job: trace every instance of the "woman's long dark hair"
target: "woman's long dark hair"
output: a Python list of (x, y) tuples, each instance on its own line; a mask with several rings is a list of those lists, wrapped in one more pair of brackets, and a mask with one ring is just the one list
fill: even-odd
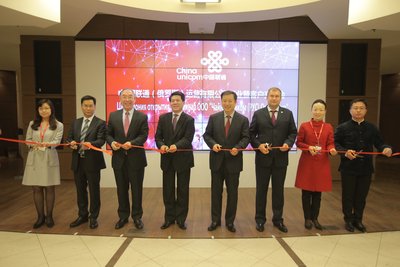
[(55, 115), (55, 108), (51, 100), (47, 99), (41, 99), (41, 100), (37, 102), (35, 116), (35, 118), (31, 127), (34, 130), (38, 130), (38, 128), (40, 125), (42, 121), (42, 118), (39, 113), (39, 108), (42, 107), (43, 104), (47, 104), (49, 105), (51, 110), (51, 114), (49, 118), (49, 127), (51, 130), (55, 130), (57, 127), (57, 121)]

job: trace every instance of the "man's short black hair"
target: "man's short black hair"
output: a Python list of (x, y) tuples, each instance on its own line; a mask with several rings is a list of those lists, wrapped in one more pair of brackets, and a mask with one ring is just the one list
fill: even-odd
[(364, 103), (365, 107), (368, 108), (368, 106), (366, 100), (362, 98), (356, 98), (358, 99), (353, 99), (350, 103), (349, 108), (351, 108), (354, 103), (360, 102)]
[(180, 96), (183, 102), (185, 102), (185, 97), (184, 93), (183, 93), (180, 91), (176, 91), (172, 93), (169, 97), (169, 102), (171, 102), (172, 96), (176, 95)]
[(222, 99), (224, 95), (232, 95), (234, 96), (234, 100), (237, 101), (237, 95), (234, 91), (228, 90), (227, 90), (221, 93), (221, 99)]
[(84, 101), (89, 100), (93, 100), (94, 105), (96, 105), (96, 98), (92, 96), (88, 95), (86, 95), (82, 97), (81, 100), (81, 105), (82, 105)]

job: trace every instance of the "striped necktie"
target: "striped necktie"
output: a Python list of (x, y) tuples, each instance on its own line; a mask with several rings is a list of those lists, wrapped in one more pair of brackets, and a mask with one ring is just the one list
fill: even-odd
[[(80, 139), (80, 143), (83, 143), (85, 139), (89, 125), (90, 120), (89, 119), (85, 119), (85, 122), (81, 132)], [(81, 145), (79, 151), (79, 153), (82, 157), (84, 154), (84, 150), (82, 148), (83, 146)]]

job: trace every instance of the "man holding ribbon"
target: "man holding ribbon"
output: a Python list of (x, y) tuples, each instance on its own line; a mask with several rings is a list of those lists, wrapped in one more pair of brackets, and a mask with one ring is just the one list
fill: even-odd
[(363, 224), (362, 220), (367, 197), (371, 182), (371, 177), (374, 170), (371, 154), (359, 154), (359, 152), (373, 152), (373, 146), (389, 158), (392, 154), (392, 150), (390, 146), (384, 144), (383, 140), (377, 127), (371, 123), (365, 121), (365, 116), (367, 112), (367, 102), (363, 99), (355, 99), (350, 102), (350, 109), (351, 119), (339, 125), (336, 130), (334, 136), (336, 149), (339, 151), (347, 151), (341, 155), (341, 162), (339, 168), (341, 173), (342, 195), (342, 210), (344, 215), (345, 227), (347, 231), (354, 232), (354, 227), (362, 232), (366, 232), (366, 228)]
[(226, 185), (227, 195), (227, 200), (225, 216), (225, 221), (228, 231), (233, 232), (237, 232), (234, 223), (236, 215), (238, 196), (239, 177), (243, 167), (243, 155), (241, 150), (246, 148), (249, 143), (249, 123), (248, 118), (234, 110), (236, 109), (237, 95), (234, 91), (224, 91), (221, 95), (221, 99), (223, 111), (217, 113), (210, 116), (203, 138), (211, 150), (210, 153), (209, 163), (211, 171), (211, 213), (212, 221), (207, 230), (214, 231), (217, 227), (221, 225), (222, 197), (224, 180)]
[[(115, 111), (110, 113), (108, 123), (106, 138), (107, 142), (113, 149), (112, 163), (117, 187), (118, 203), (118, 212), (119, 220), (115, 225), (115, 229), (121, 229), (128, 221), (129, 216), (132, 217), (134, 224), (137, 229), (142, 229), (144, 226), (142, 219), (143, 212), (142, 205), (142, 197), (144, 173), (147, 162), (145, 151), (143, 147), (147, 139), (149, 129), (147, 115), (133, 108), (136, 101), (136, 97), (132, 89), (123, 89), (120, 93), (120, 102), (123, 109)], [(129, 188), (131, 188), (132, 208), (130, 207), (129, 194)]]
[[(73, 170), (75, 183), (77, 192), (78, 218), (70, 224), (70, 227), (76, 227), (89, 221), (89, 226), (92, 230), (98, 227), (97, 219), (99, 215), (100, 207), (100, 170), (106, 168), (103, 152), (90, 149), (89, 145), (100, 148), (104, 145), (105, 141), (106, 125), (105, 121), (94, 115), (96, 107), (96, 100), (94, 96), (86, 95), (81, 98), (81, 109), (84, 116), (77, 119), (72, 122), (68, 135), (67, 140), (73, 150), (72, 155), (71, 169)], [(87, 189), (89, 187), (90, 203), (90, 207), (88, 211), (89, 201)]]
[[(165, 208), (164, 221), (160, 229), (167, 228), (176, 222), (180, 229), (185, 230), (187, 227), (185, 222), (188, 214), (190, 172), (192, 167), (194, 167), (194, 160), (192, 143), (195, 131), (194, 118), (183, 111), (185, 100), (185, 96), (182, 92), (176, 91), (169, 96), (170, 107), (173, 111), (160, 115), (155, 136), (156, 145), (161, 151), (161, 168), (163, 172), (163, 199)], [(177, 187), (175, 194), (175, 175)]]
[[(269, 184), (272, 177), (272, 195), (273, 223), (281, 232), (285, 232), (289, 231), (283, 222), (284, 190), (284, 185), (288, 162), (288, 152), (295, 142), (297, 130), (292, 112), (288, 109), (281, 107), (280, 104), (282, 97), (282, 92), (278, 87), (273, 87), (268, 90), (267, 97), (268, 106), (258, 110), (254, 113), (250, 127), (250, 135), (252, 147), (257, 149), (255, 158), (256, 172), (256, 213), (255, 218), (257, 231), (264, 232), (264, 225), (266, 221), (266, 201)], [(271, 149), (273, 147), (280, 149)]]

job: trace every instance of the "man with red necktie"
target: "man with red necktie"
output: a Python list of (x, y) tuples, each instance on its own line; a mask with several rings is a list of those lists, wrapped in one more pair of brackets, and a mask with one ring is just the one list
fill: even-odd
[[(123, 89), (120, 93), (120, 101), (123, 109), (110, 113), (108, 123), (106, 140), (113, 150), (112, 163), (117, 187), (118, 201), (118, 213), (119, 219), (115, 226), (115, 229), (121, 229), (128, 221), (129, 216), (132, 217), (134, 224), (137, 229), (142, 229), (144, 225), (141, 218), (143, 214), (142, 203), (142, 195), (144, 174), (144, 170), (147, 165), (145, 150), (141, 148), (132, 147), (132, 145), (139, 146), (143, 146), (147, 140), (149, 128), (148, 125), (148, 119), (146, 115), (134, 109), (134, 104), (137, 98), (131, 89)], [(131, 188), (132, 206), (130, 209), (129, 196), (129, 188)]]
[[(165, 208), (164, 221), (160, 229), (166, 229), (176, 222), (180, 229), (185, 230), (187, 227), (185, 222), (187, 217), (189, 205), (189, 192), (190, 172), (192, 167), (194, 167), (194, 158), (192, 149), (192, 143), (195, 131), (194, 118), (182, 111), (185, 101), (185, 96), (182, 92), (176, 91), (170, 95), (169, 100), (172, 111), (161, 115), (158, 124), (155, 136), (156, 146), (163, 151), (161, 155), (161, 168), (163, 172), (163, 199)], [(189, 150), (187, 151), (176, 151), (179, 149)], [(177, 185), (175, 194), (175, 180)]]
[[(221, 95), (221, 99), (223, 111), (217, 113), (210, 116), (203, 138), (211, 150), (210, 155), (211, 183), (211, 216), (212, 221), (207, 230), (214, 231), (217, 227), (221, 225), (222, 197), (224, 180), (226, 185), (227, 195), (227, 200), (225, 216), (225, 221), (228, 231), (233, 232), (237, 232), (234, 223), (236, 215), (238, 196), (239, 177), (243, 167), (243, 155), (241, 149), (245, 149), (249, 142), (249, 121), (245, 116), (235, 111), (237, 96), (235, 92), (231, 91), (224, 91)], [(227, 151), (221, 149), (229, 149)]]
[[(288, 162), (288, 152), (295, 142), (297, 130), (292, 112), (288, 109), (281, 107), (280, 104), (282, 97), (282, 92), (278, 87), (273, 87), (268, 90), (267, 97), (268, 106), (258, 110), (254, 113), (250, 127), (250, 136), (252, 147), (257, 149), (255, 161), (256, 167), (256, 213), (255, 217), (256, 223), (256, 229), (260, 232), (264, 231), (264, 225), (266, 222), (266, 200), (270, 179), (272, 182), (272, 194), (273, 224), (282, 232), (286, 233), (288, 230), (283, 221), (284, 191), (284, 185)], [(274, 149), (270, 151), (269, 146), (280, 147), (280, 149)]]

